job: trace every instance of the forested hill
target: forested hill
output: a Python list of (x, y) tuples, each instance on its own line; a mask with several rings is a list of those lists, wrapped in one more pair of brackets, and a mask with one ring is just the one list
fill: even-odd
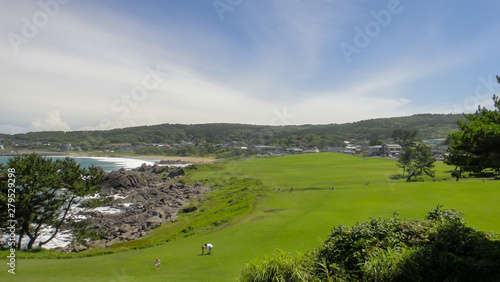
[(13, 142), (32, 143), (68, 143), (74, 146), (84, 146), (94, 148), (108, 144), (150, 144), (154, 143), (169, 144), (179, 143), (184, 140), (196, 143), (208, 143), (215, 144), (236, 141), (240, 144), (262, 144), (279, 145), (293, 141), (302, 140), (309, 142), (314, 139), (321, 140), (321, 145), (332, 146), (340, 145), (344, 140), (368, 141), (373, 140), (389, 140), (394, 129), (418, 130), (420, 139), (445, 138), (451, 133), (457, 130), (457, 119), (463, 119), (462, 115), (456, 114), (419, 114), (412, 116), (374, 119), (342, 124), (273, 126), (223, 123), (205, 124), (165, 124), (149, 126), (143, 126), (103, 131), (41, 132), (34, 132), (14, 135), (0, 134), (0, 143), (9, 144)]

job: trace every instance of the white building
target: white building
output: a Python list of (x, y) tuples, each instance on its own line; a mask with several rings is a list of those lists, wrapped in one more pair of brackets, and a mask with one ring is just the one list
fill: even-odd
[(397, 144), (386, 144), (382, 145), (382, 154), (388, 155), (392, 155), (396, 156), (403, 152), (403, 149), (401, 145)]

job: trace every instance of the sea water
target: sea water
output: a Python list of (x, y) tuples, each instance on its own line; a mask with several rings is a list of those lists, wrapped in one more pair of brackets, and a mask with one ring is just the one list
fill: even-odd
[[(108, 172), (118, 170), (122, 168), (127, 169), (131, 169), (136, 168), (140, 166), (145, 163), (148, 165), (152, 165), (160, 160), (146, 160), (126, 158), (112, 157), (74, 157), (75, 161), (83, 167), (87, 168), (93, 165), (102, 167), (104, 171)], [(0, 164), (7, 164), (8, 159), (12, 157), (6, 156), (0, 156)], [(47, 158), (58, 159), (63, 159), (66, 157), (59, 157), (61, 156), (53, 157), (49, 157)]]
[[(74, 157), (75, 161), (83, 167), (87, 168), (93, 165), (102, 167), (104, 171), (108, 172), (118, 170), (122, 168), (127, 169), (132, 169), (140, 166), (145, 163), (148, 165), (152, 165), (160, 160), (147, 160), (113, 157)], [(50, 249), (67, 246), (71, 241), (73, 237), (71, 231), (67, 230), (62, 230), (56, 235), (57, 236), (43, 247), (47, 249)], [(53, 227), (47, 225), (41, 232), (41, 234), (36, 241), (34, 246), (38, 246), (38, 242), (43, 241), (49, 238), (53, 232)], [(111, 208), (102, 207), (95, 209), (96, 212), (109, 213), (115, 213), (121, 211)], [(0, 245), (6, 246), (8, 235), (2, 235), (0, 238)], [(7, 164), (9, 157), (7, 156), (0, 156), (0, 163)], [(26, 236), (22, 244), (22, 248), (26, 248), (29, 240)], [(64, 159), (65, 157), (58, 156), (54, 157), (48, 157), (46, 158), (59, 159)]]

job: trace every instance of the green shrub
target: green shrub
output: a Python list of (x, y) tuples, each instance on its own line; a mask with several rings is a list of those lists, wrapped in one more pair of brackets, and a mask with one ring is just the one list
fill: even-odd
[(392, 251), (422, 244), (426, 242), (430, 229), (426, 223), (418, 220), (410, 220), (404, 221), (399, 218), (396, 213), (392, 218), (386, 219), (372, 219), (366, 222), (360, 223), (350, 227), (340, 225), (334, 228), (325, 243), (319, 249), (319, 257), (326, 260), (329, 265), (340, 266), (340, 276), (346, 277), (349, 280), (362, 280), (364, 276), (363, 265), (378, 254), (381, 256), (395, 253), (389, 253)]
[(190, 213), (195, 211), (199, 208), (197, 206), (189, 205), (191, 206), (187, 206), (183, 208), (181, 208), (179, 212), (182, 213)]
[(402, 274), (411, 273), (411, 269), (405, 272), (401, 267), (401, 262), (410, 259), (416, 249), (396, 248), (389, 248), (387, 249), (383, 249), (370, 255), (361, 267), (365, 281), (414, 281), (411, 275), (404, 277)]
[[(419, 266), (420, 270), (416, 274), (413, 270), (412, 276), (417, 277), (422, 281), (500, 281), (500, 242), (497, 240), (490, 240), (491, 236), (485, 233), (466, 226), (463, 222), (453, 221), (449, 221), (439, 226), (436, 231), (431, 234), (430, 243), (417, 250), (409, 260), (404, 262), (404, 269), (411, 269), (409, 263)], [(407, 275), (404, 271), (402, 274)]]
[(300, 281), (307, 282), (312, 281), (313, 277), (311, 275), (312, 261), (311, 257), (306, 254), (300, 254), (293, 256), (278, 249), (275, 254), (269, 257), (266, 256), (262, 262), (250, 262), (241, 273), (240, 280), (244, 282), (247, 281), (278, 281), (289, 282)]
[(500, 281), (500, 241), (493, 236), (466, 226), (461, 213), (454, 210), (448, 210), (438, 206), (427, 214), (424, 220), (409, 219), (403, 220), (396, 215), (388, 219), (374, 219), (349, 227), (340, 225), (334, 228), (322, 246), (304, 255), (293, 257), (281, 252), (270, 258), (266, 257), (262, 263), (251, 262), (242, 273), (242, 281), (303, 281), (296, 277), (307, 277), (308, 281)]

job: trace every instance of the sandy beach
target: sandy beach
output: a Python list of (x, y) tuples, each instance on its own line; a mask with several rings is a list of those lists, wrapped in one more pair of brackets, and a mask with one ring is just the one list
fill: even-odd
[(193, 157), (186, 157), (155, 155), (142, 155), (144, 156), (138, 155), (140, 156), (122, 156), (125, 158), (139, 159), (148, 160), (158, 160), (173, 161), (177, 161), (189, 163), (212, 163), (215, 159), (211, 158)]
[(111, 155), (93, 154), (69, 153), (68, 155), (72, 157), (99, 157), (120, 158), (139, 159), (144, 160), (148, 160), (155, 161), (153, 160), (175, 161), (179, 161), (182, 163), (211, 163), (215, 161), (215, 158), (192, 157), (171, 156), (157, 155)]
[(34, 151), (19, 151), (12, 154), (5, 154), (2, 156), (11, 156), (23, 154), (27, 154), (36, 153), (43, 156), (58, 156), (65, 157), (63, 156), (78, 157), (98, 157), (121, 158), (137, 159), (146, 160), (150, 160), (179, 161), (183, 163), (211, 163), (215, 161), (215, 158), (193, 157), (170, 156), (158, 155), (125, 155), (115, 154), (111, 155), (100, 153), (91, 153), (83, 152), (79, 153), (71, 152), (56, 152)]

